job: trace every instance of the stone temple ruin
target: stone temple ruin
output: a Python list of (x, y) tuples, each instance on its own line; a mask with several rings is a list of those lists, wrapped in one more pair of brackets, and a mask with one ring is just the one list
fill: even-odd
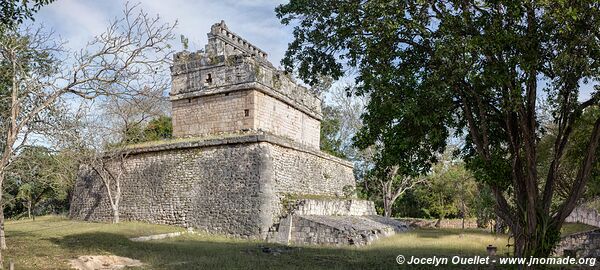
[[(122, 196), (119, 210), (121, 219), (173, 225), (216, 233), (283, 243), (310, 244), (356, 245), (367, 244), (374, 239), (408, 229), (405, 224), (376, 215), (374, 205), (371, 201), (360, 200), (351, 192), (355, 186), (352, 163), (319, 151), (320, 137), (321, 99), (305, 88), (297, 84), (285, 73), (274, 68), (267, 58), (267, 54), (231, 31), (222, 22), (212, 25), (204, 52), (180, 52), (173, 57), (171, 94), (174, 140), (152, 145), (128, 148), (123, 166), (116, 166), (125, 170), (121, 183)], [(75, 219), (98, 221), (111, 221), (113, 212), (100, 178), (89, 170), (82, 169), (77, 180), (69, 216)]]

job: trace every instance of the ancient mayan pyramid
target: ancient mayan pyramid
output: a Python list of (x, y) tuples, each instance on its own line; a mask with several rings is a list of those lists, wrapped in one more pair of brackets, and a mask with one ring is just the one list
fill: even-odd
[[(123, 165), (124, 173), (121, 183), (122, 196), (119, 211), (122, 220), (132, 220), (189, 227), (210, 232), (284, 243), (354, 245), (366, 244), (379, 237), (407, 229), (403, 223), (377, 216), (372, 202), (358, 199), (351, 191), (355, 186), (352, 163), (319, 151), (320, 136), (321, 102), (319, 97), (296, 83), (290, 76), (275, 68), (267, 59), (266, 53), (228, 29), (224, 22), (212, 25), (205, 50), (197, 52), (182, 52), (175, 54), (172, 69), (172, 88), (171, 93), (174, 140), (151, 146), (131, 148)], [(105, 189), (96, 175), (89, 170), (82, 169), (77, 180), (70, 211), (71, 218), (101, 221), (111, 221), (112, 213)]]

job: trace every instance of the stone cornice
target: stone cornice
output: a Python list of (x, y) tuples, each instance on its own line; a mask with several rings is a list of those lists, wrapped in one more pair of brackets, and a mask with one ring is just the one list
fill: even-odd
[(314, 111), (300, 103), (294, 101), (290, 98), (273, 89), (268, 86), (257, 81), (251, 82), (244, 82), (236, 84), (231, 84), (224, 86), (220, 86), (209, 88), (205, 88), (201, 91), (196, 91), (171, 95), (169, 100), (173, 101), (183, 99), (207, 96), (245, 90), (256, 90), (273, 97), (302, 112), (320, 121), (322, 120), (322, 114), (314, 112)]
[(158, 145), (140, 146), (131, 146), (121, 151), (128, 156), (144, 153), (158, 152), (181, 149), (209, 147), (214, 146), (258, 143), (265, 142), (302, 152), (314, 155), (330, 161), (338, 163), (344, 166), (353, 168), (353, 163), (349, 161), (327, 154), (318, 150), (307, 147), (294, 142), (286, 138), (266, 133), (251, 133), (247, 134), (232, 135), (231, 137), (225, 137), (232, 134), (224, 134), (222, 138), (192, 138), (184, 139), (184, 141), (175, 141), (171, 142), (167, 141)]

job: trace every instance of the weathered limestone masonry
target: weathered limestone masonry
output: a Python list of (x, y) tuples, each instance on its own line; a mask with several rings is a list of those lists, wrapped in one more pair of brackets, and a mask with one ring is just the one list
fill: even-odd
[[(174, 135), (176, 139), (145, 146), (133, 146), (123, 151), (126, 158), (123, 164), (112, 164), (115, 170), (121, 168), (125, 170), (121, 183), (122, 196), (119, 211), (121, 220), (134, 220), (193, 228), (215, 233), (287, 243), (344, 245), (351, 244), (360, 245), (407, 228), (403, 223), (377, 216), (372, 202), (360, 200), (351, 192), (355, 185), (352, 163), (319, 151), (320, 138), (321, 100), (305, 88), (295, 84), (291, 78), (275, 68), (267, 61), (265, 53), (232, 32), (222, 22), (212, 26), (205, 52), (183, 52), (176, 54), (172, 68), (173, 84), (171, 94)], [(77, 180), (70, 210), (71, 218), (99, 221), (111, 221), (112, 212), (106, 190), (99, 176), (82, 167)]]
[[(576, 257), (600, 257), (600, 230), (591, 230), (593, 231), (581, 232), (563, 237), (555, 250), (555, 254), (558, 255)], [(597, 210), (587, 207), (584, 205), (580, 205), (574, 209), (570, 215), (565, 220), (565, 222), (578, 223), (586, 224), (591, 226), (600, 227), (600, 215)]]
[(600, 258), (600, 229), (591, 231), (578, 233), (567, 236), (563, 238), (555, 250), (555, 254), (559, 256), (584, 257), (591, 257)]
[[(198, 140), (168, 144), (152, 147), (130, 149), (124, 166), (127, 173), (121, 183), (122, 197), (120, 211), (122, 220), (136, 220), (204, 229), (213, 232), (244, 237), (264, 238), (278, 216), (282, 214), (281, 201), (288, 192), (286, 187), (297, 186), (293, 194), (309, 194), (327, 196), (343, 196), (343, 187), (353, 185), (352, 166), (347, 162), (315, 151), (276, 136), (265, 134), (255, 134), (218, 139)], [(72, 217), (87, 220), (103, 221), (112, 219), (110, 205), (103, 186), (93, 173), (82, 171), (76, 185), (70, 213)], [(293, 163), (303, 167), (303, 172), (296, 175), (275, 173), (275, 170), (291, 167)]]
[(230, 31), (222, 21), (212, 26), (205, 52), (190, 53), (185, 51), (175, 55), (174, 64), (172, 68), (173, 86), (171, 92), (173, 103), (173, 119), (174, 133), (176, 137), (193, 136), (240, 131), (263, 131), (287, 137), (317, 149), (319, 148), (321, 111), (321, 100), (305, 88), (296, 84), (289, 76), (273, 67), (266, 59), (267, 54)]
[(596, 210), (592, 208), (586, 207), (583, 205), (575, 208), (572, 212), (565, 220), (565, 222), (577, 223), (581, 223), (597, 227), (600, 227), (600, 213)]
[(362, 200), (349, 199), (343, 200), (337, 199), (329, 200), (301, 199), (289, 202), (286, 206), (287, 214), (281, 219), (277, 229), (269, 234), (269, 240), (281, 243), (312, 244), (343, 245), (365, 245), (381, 237), (408, 230), (408, 226), (404, 223), (391, 219), (377, 216), (373, 202)]

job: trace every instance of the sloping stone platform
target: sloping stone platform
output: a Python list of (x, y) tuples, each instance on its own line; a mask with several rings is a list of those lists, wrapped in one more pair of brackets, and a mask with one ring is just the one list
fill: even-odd
[(396, 231), (406, 231), (408, 227), (404, 227), (400, 224), (393, 226), (376, 221), (380, 217), (376, 216), (297, 216), (291, 231), (291, 237), (295, 244), (313, 244), (336, 245), (358, 245), (356, 246), (366, 245), (377, 239), (395, 234)]
[(344, 245), (368, 245), (374, 240), (408, 230), (408, 225), (400, 221), (376, 215), (373, 202), (369, 201), (353, 199), (329, 199), (323, 200), (303, 199), (298, 201), (290, 207), (288, 215), (280, 220), (280, 223), (275, 225), (269, 241), (287, 244), (310, 244), (333, 245), (339, 246)]

